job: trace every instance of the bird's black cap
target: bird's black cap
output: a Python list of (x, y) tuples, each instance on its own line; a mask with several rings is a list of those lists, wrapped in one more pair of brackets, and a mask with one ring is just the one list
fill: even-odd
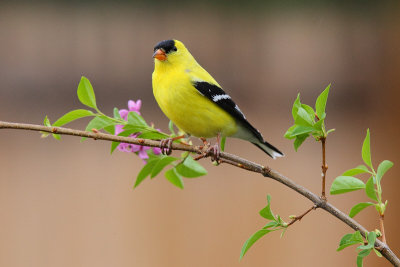
[(158, 49), (163, 49), (165, 52), (167, 54), (172, 51), (176, 51), (177, 49), (175, 45), (175, 41), (173, 40), (164, 40), (160, 42), (154, 47), (154, 51), (156, 51)]

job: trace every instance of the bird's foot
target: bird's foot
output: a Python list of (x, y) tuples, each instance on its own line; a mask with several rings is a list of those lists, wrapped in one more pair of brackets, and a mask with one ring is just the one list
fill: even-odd
[(207, 155), (211, 156), (212, 154), (213, 158), (212, 156), (212, 161), (218, 162), (220, 158), (220, 150), (219, 143), (214, 144), (213, 146), (209, 147), (207, 151)]
[(199, 139), (203, 142), (204, 146), (208, 146), (211, 144), (208, 142), (207, 141), (205, 138), (202, 137)]
[(165, 138), (167, 139), (163, 139), (160, 141), (160, 145), (161, 153), (165, 155), (170, 155), (172, 152), (172, 148), (173, 138)]
[(217, 139), (217, 143), (213, 145), (212, 145), (204, 138), (200, 138), (202, 141), (204, 145), (202, 147), (201, 145), (202, 152), (200, 155), (193, 159), (198, 160), (210, 156), (212, 156), (211, 160), (217, 162), (218, 162), (220, 158), (220, 151), (219, 142)]
[(182, 136), (177, 136), (172, 138), (168, 138), (160, 140), (160, 146), (162, 154), (166, 155), (170, 155), (172, 152), (172, 143), (176, 140), (177, 140), (181, 139), (185, 137), (185, 135), (180, 135)]

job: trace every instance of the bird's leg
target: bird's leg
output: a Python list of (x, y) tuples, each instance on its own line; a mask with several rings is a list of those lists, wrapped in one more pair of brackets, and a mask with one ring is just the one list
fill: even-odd
[(211, 146), (209, 142), (204, 138), (200, 138), (202, 141), (204, 145), (202, 148), (203, 149), (203, 153), (196, 157), (195, 160), (199, 160), (208, 156), (211, 154), (213, 154), (213, 159), (211, 160), (218, 162), (220, 155), (220, 145), (219, 147), (220, 141), (220, 134), (218, 134), (216, 138), (217, 138), (217, 141), (215, 145)]
[(161, 152), (166, 155), (170, 155), (172, 152), (172, 145), (173, 141), (181, 139), (185, 137), (185, 135), (180, 135), (182, 136), (177, 136), (172, 138), (168, 138), (160, 140), (160, 144)]
[(213, 156), (213, 161), (219, 162), (218, 161), (220, 157), (220, 134), (218, 133), (216, 138), (217, 140), (216, 144), (212, 146), (208, 149), (207, 154), (210, 154), (212, 150)]
[(200, 147), (202, 151), (202, 153), (198, 156), (193, 159), (196, 160), (196, 161), (206, 157), (208, 153), (208, 149), (210, 145), (209, 142), (207, 142), (206, 138), (200, 137), (200, 139), (203, 143), (203, 146), (200, 146)]
[(200, 147), (203, 149), (205, 147), (209, 146), (209, 144), (206, 139), (207, 138), (200, 137), (200, 139), (203, 143), (204, 146)]

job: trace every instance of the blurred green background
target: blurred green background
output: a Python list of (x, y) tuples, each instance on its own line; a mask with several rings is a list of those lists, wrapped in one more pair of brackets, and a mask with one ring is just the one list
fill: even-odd
[[(337, 128), (327, 141), (328, 185), (345, 170), (361, 163), (361, 145), (368, 127), (371, 131), (372, 158), (375, 165), (386, 158), (396, 163), (383, 180), (383, 195), (389, 202), (385, 220), (388, 243), (396, 253), (400, 253), (399, 229), (396, 224), (400, 218), (399, 169), (400, 160), (399, 151), (400, 26), (399, 1), (364, 2), (302, 1), (266, 2), (262, 1), (184, 2), (151, 1), (143, 2), (72, 1), (18, 2), (0, 3), (0, 120), (41, 124), (46, 114), (53, 121), (69, 110), (82, 107), (75, 94), (81, 75), (87, 76), (93, 84), (100, 109), (111, 114), (113, 107), (125, 108), (128, 100), (143, 99), (142, 116), (163, 130), (167, 130), (168, 121), (159, 109), (152, 95), (151, 80), (153, 47), (159, 40), (174, 38), (183, 41), (202, 66), (206, 68), (232, 97), (267, 140), (285, 152), (287, 157), (273, 161), (255, 147), (239, 140), (228, 140), (226, 150), (276, 169), (316, 193), (320, 193), (321, 148), (319, 143), (306, 141), (297, 153), (283, 135), (292, 122), (291, 107), (297, 93), (301, 93), (302, 102), (313, 105), (317, 95), (332, 82), (327, 108), (327, 128)], [(50, 139), (40, 139), (38, 133), (12, 130), (0, 130), (0, 266), (300, 266), (355, 266), (356, 258), (355, 247), (336, 252), (340, 237), (352, 229), (321, 210), (315, 211), (291, 227), (282, 240), (276, 232), (263, 238), (252, 247), (242, 261), (238, 261), (241, 247), (246, 239), (266, 223), (257, 213), (266, 203), (266, 193), (272, 194), (272, 210), (285, 218), (290, 215), (303, 213), (311, 203), (282, 185), (254, 174), (228, 166), (215, 167), (203, 160), (210, 175), (197, 179), (185, 179), (185, 189), (181, 190), (168, 183), (162, 176), (144, 182), (136, 190), (131, 189), (143, 162), (134, 155), (119, 152), (109, 155), (110, 143), (90, 140), (81, 143), (78, 138), (64, 137), (61, 142)], [(329, 201), (347, 213), (355, 203), (368, 200), (362, 191), (345, 195), (328, 196)], [(356, 219), (371, 230), (379, 227), (377, 213), (371, 208), (357, 215)], [(366, 260), (366, 266), (390, 266), (388, 262), (371, 254)], [(82, 121), (70, 126), (81, 129), (86, 124)]]

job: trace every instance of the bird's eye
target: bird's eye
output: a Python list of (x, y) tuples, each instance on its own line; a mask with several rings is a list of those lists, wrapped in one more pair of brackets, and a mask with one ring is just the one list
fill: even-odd
[(174, 46), (173, 51), (177, 51), (177, 48), (175, 47)]

